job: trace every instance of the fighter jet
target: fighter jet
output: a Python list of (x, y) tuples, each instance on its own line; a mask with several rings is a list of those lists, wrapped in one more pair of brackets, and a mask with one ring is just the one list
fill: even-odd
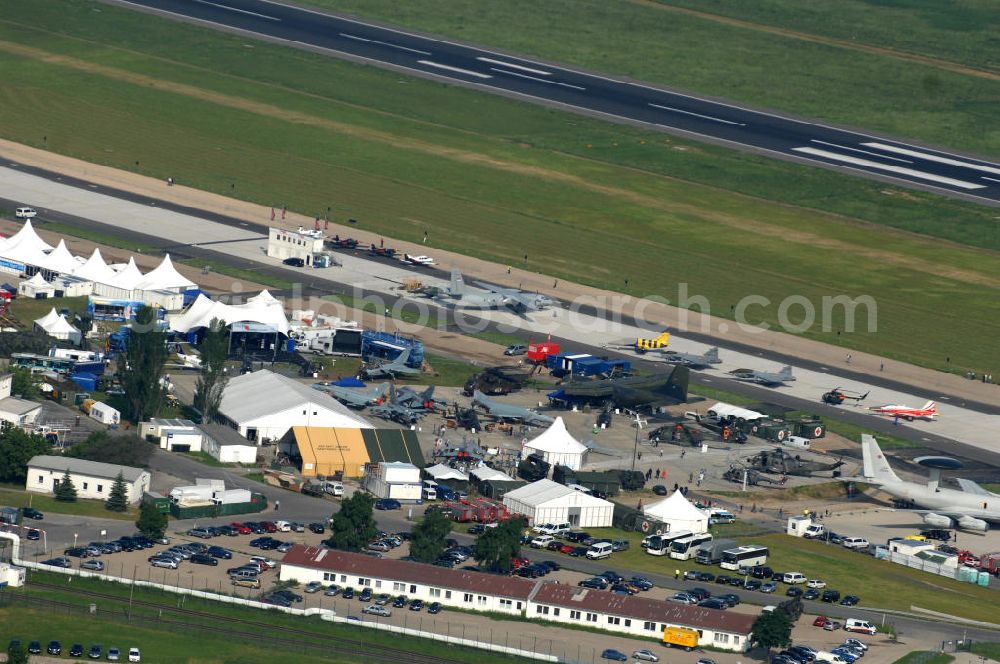
[(389, 390), (390, 384), (384, 383), (367, 389), (344, 387), (336, 385), (316, 385), (317, 389), (327, 392), (333, 397), (342, 403), (352, 408), (359, 409), (378, 404), (382, 401)]
[(926, 485), (915, 482), (901, 480), (891, 468), (873, 436), (862, 434), (863, 458), (863, 477), (856, 479), (875, 486), (894, 497), (917, 505), (916, 512), (921, 513), (926, 524), (938, 528), (956, 527), (979, 532), (987, 531), (990, 523), (1000, 523), (1000, 494), (989, 492), (970, 480), (959, 480), (962, 491), (939, 486), (941, 467), (959, 468), (961, 464), (955, 460), (939, 457), (929, 459), (932, 470), (930, 480)]
[(489, 398), (479, 391), (475, 391), (472, 402), (473, 407), (479, 407), (486, 411), (493, 418), (504, 421), (520, 421), (526, 424), (539, 426), (548, 425), (554, 422), (554, 418), (540, 414), (530, 409), (499, 402)]
[(390, 395), (390, 400), (372, 407), (368, 412), (373, 416), (388, 420), (393, 421), (406, 426), (416, 423), (418, 419), (418, 414), (409, 408), (392, 402)]
[(653, 408), (665, 405), (686, 402), (690, 370), (686, 367), (678, 366), (670, 368), (669, 372), (646, 376), (629, 376), (620, 378), (585, 380), (576, 380), (563, 383), (557, 391), (549, 394), (550, 398), (572, 401), (584, 401), (591, 404), (613, 404), (617, 407), (633, 409), (646, 407)]
[(450, 306), (473, 309), (498, 309), (505, 306), (505, 300), (503, 296), (489, 291), (471, 288), (466, 285), (460, 271), (456, 269), (452, 271), (449, 285), (443, 288), (430, 286), (420, 289), (421, 293), (442, 303)]
[(529, 293), (524, 291), (496, 286), (482, 282), (476, 282), (477, 286), (503, 298), (503, 305), (510, 309), (519, 315), (523, 315), (527, 312), (539, 311), (552, 306), (552, 300), (548, 297), (539, 293)]
[(899, 404), (888, 404), (870, 408), (869, 410), (878, 414), (885, 415), (891, 417), (898, 417), (910, 421), (917, 419), (932, 421), (940, 415), (936, 408), (936, 403), (933, 401), (928, 401), (920, 408), (914, 408)]
[(729, 373), (736, 379), (751, 382), (770, 387), (784, 386), (785, 383), (796, 380), (792, 373), (792, 366), (785, 366), (778, 372), (769, 372), (750, 369), (737, 369)]
[(411, 387), (405, 386), (397, 388), (393, 387), (390, 393), (389, 403), (404, 407), (416, 412), (424, 412), (435, 409), (440, 406), (446, 406), (445, 402), (438, 401), (433, 397), (435, 386), (431, 385), (421, 392)]
[(700, 369), (709, 368), (711, 365), (723, 362), (719, 357), (719, 351), (718, 347), (709, 348), (703, 355), (673, 351), (664, 351), (664, 360), (669, 364), (684, 366), (694, 369)]
[(365, 379), (370, 379), (382, 377), (394, 378), (400, 376), (418, 375), (422, 371), (418, 368), (411, 367), (406, 364), (410, 354), (410, 349), (404, 349), (400, 355), (394, 360), (386, 362), (362, 369), (361, 373)]

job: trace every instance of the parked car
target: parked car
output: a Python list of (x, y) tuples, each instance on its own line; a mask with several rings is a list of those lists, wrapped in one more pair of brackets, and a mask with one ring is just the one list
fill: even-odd
[(60, 641), (53, 640), (49, 642), (46, 650), (47, 654), (58, 656), (61, 655), (62, 650)]
[(801, 597), (804, 591), (800, 587), (796, 586), (790, 586), (786, 592), (786, 596), (791, 597)]
[(415, 599), (410, 602), (409, 607), (409, 611), (419, 611), (423, 609), (423, 601), (419, 599)]
[(807, 587), (815, 589), (821, 589), (825, 588), (827, 584), (823, 581), (819, 579), (811, 579), (807, 581)]
[(105, 570), (105, 565), (103, 561), (91, 559), (83, 561), (80, 565), (80, 569), (84, 570), (95, 571), (101, 572)]
[(606, 649), (602, 653), (600, 658), (605, 659), (612, 661), (618, 661), (623, 662), (628, 661), (628, 657), (623, 653), (615, 649)]
[(296, 267), (304, 267), (306, 262), (301, 258), (292, 257), (282, 260), (283, 264)]
[(774, 593), (777, 588), (777, 584), (773, 582), (768, 582), (760, 585), (760, 591), (764, 593)]
[(70, 649), (69, 652), (70, 657), (82, 657), (84, 653), (84, 648), (82, 644), (73, 644)]
[(734, 593), (728, 593), (724, 595), (718, 596), (720, 599), (724, 599), (731, 606), (735, 606), (741, 603), (741, 599), (740, 596)]
[(192, 556), (190, 560), (191, 563), (212, 566), (218, 566), (218, 559), (206, 553), (199, 553)]
[(427, 610), (429, 614), (436, 614), (440, 613), (443, 607), (439, 602), (433, 602), (429, 605)]
[(21, 510), (22, 515), (24, 518), (28, 518), (36, 520), (44, 520), (44, 514), (40, 511), (34, 508), (30, 507), (22, 507)]
[(121, 657), (120, 650), (116, 647), (109, 647), (107, 654), (107, 661), (120, 661), (120, 655)]
[(92, 645), (88, 652), (88, 657), (92, 659), (100, 659), (103, 654), (103, 650), (101, 645), (97, 644)]
[(366, 607), (362, 609), (362, 613), (383, 617), (391, 617), (391, 611), (385, 607), (374, 604)]
[(394, 599), (392, 603), (394, 608), (402, 608), (406, 606), (408, 602), (408, 598), (403, 595), (399, 595)]
[(379, 510), (394, 510), (401, 509), (401, 504), (398, 500), (394, 499), (387, 498), (383, 498), (378, 500), (375, 504), (375, 508)]
[(654, 662), (658, 662), (660, 658), (655, 654), (649, 650), (645, 649), (640, 650), (633, 651), (632, 657), (637, 660), (643, 661)]
[(305, 593), (311, 594), (317, 592), (323, 588), (323, 584), (318, 581), (311, 581), (303, 589)]
[(820, 597), (820, 591), (814, 588), (808, 588), (802, 596), (802, 599), (807, 600), (814, 600)]
[(148, 559), (152, 567), (158, 567), (170, 569), (178, 569), (178, 563), (175, 559), (159, 556), (155, 556)]
[(26, 535), (26, 540), (36, 541), (40, 539), (40, 530), (32, 528), (27, 530)]
[(28, 646), (27, 651), (30, 654), (41, 654), (42, 650), (41, 645), (39, 641), (31, 641)]
[(325, 524), (318, 522), (313, 522), (308, 525), (308, 529), (315, 534), (325, 534)]
[(651, 488), (654, 494), (660, 496), (666, 496), (668, 492), (666, 486), (662, 485), (655, 485)]
[(825, 590), (822, 594), (821, 601), (831, 603), (838, 602), (841, 598), (839, 591), (835, 590)]
[[(744, 582), (743, 587), (747, 590), (753, 591), (762, 590), (763, 585), (760, 580), (749, 578)], [(771, 587), (771, 590), (763, 592), (773, 592), (774, 584), (773, 582), (769, 582), (767, 585)]]
[(860, 601), (859, 597), (855, 595), (846, 595), (839, 603), (840, 605), (849, 606), (853, 606), (857, 605)]
[(507, 347), (504, 351), (504, 355), (509, 356), (513, 356), (525, 354), (528, 350), (527, 345), (523, 344), (512, 344)]
[(128, 658), (129, 662), (141, 662), (141, 654), (139, 649), (135, 647), (129, 648)]

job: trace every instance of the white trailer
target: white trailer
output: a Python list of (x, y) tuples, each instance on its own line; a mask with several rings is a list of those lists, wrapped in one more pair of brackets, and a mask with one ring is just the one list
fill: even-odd
[(104, 424), (115, 426), (120, 423), (120, 412), (117, 410), (102, 402), (95, 402), (91, 404), (88, 414), (90, 417)]

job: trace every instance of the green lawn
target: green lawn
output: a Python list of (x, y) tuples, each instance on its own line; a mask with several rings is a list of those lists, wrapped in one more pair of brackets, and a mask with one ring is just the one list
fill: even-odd
[(136, 507), (131, 507), (125, 512), (115, 512), (107, 510), (103, 501), (79, 499), (74, 502), (61, 502), (49, 495), (30, 493), (24, 490), (5, 486), (0, 488), (0, 503), (8, 506), (17, 507), (31, 506), (45, 513), (57, 513), (90, 517), (115, 519), (135, 521), (138, 514)]
[(978, 643), (973, 643), (972, 650), (975, 654), (983, 656), (995, 661), (1000, 661), (1000, 643), (992, 642), (982, 642)]
[(421, 374), (408, 381), (415, 384), (438, 385), (452, 387), (463, 386), (470, 376), (474, 374), (478, 369), (470, 363), (453, 357), (430, 353), (425, 353), (425, 360), (434, 370), (433, 374)]
[[(373, 69), (102, 6), (100, 13), (78, 0), (45, 3), (11, 3), (0, 22), (0, 88), (7, 98), (34, 99), (30, 115), (15, 105), (0, 106), (0, 135), (39, 146), (43, 129), (48, 149), (109, 165), (143, 172), (269, 205), (285, 204), (309, 215), (332, 206), (335, 218), (355, 217), (364, 229), (418, 242), (429, 229), (431, 246), (521, 266), (528, 245), (528, 268), (591, 285), (621, 290), (627, 277), (631, 294), (654, 294), (679, 303), (675, 283), (709, 299), (716, 315), (731, 316), (735, 305), (747, 294), (766, 295), (774, 306), (753, 309), (752, 322), (777, 322), (777, 302), (795, 292), (821, 308), (822, 297), (871, 295), (878, 300), (877, 331), (836, 334), (846, 323), (840, 307), (806, 335), (936, 368), (987, 370), (1000, 365), (1000, 346), (993, 343), (1000, 306), (1000, 254), (917, 236), (917, 232), (994, 250), (1000, 247), (994, 210), (620, 126)], [(482, 13), (505, 12), (514, 6), (500, 3)], [(878, 100), (888, 108), (891, 95)]]
[(24, 297), (19, 297), (13, 300), (10, 307), (9, 315), (15, 318), (27, 329), (31, 329), (33, 321), (43, 317), (55, 308), (57, 312), (67, 308), (69, 312), (68, 320), (72, 321), (74, 314), (86, 314), (88, 298), (84, 297), (70, 297), (39, 299), (32, 299)]
[(82, 228), (71, 224), (44, 221), (35, 226), (40, 230), (83, 239), (102, 245), (140, 253), (155, 254), (159, 252), (158, 248), (140, 243), (127, 241), (116, 235), (86, 228)]
[[(976, 620), (995, 622), (995, 591), (914, 570), (836, 546), (779, 534), (745, 534), (736, 529), (730, 531), (727, 526), (716, 526), (711, 530), (716, 538), (738, 538), (739, 544), (761, 544), (769, 547), (770, 555), (767, 564), (776, 570), (801, 572), (810, 578), (821, 578), (827, 582), (829, 588), (838, 590), (843, 594), (855, 594), (861, 597), (863, 606), (908, 611), (914, 606)], [(616, 553), (610, 563), (611, 567), (670, 575), (674, 570), (707, 569), (691, 561), (684, 561), (647, 555), (640, 546), (642, 533), (626, 533), (613, 529), (588, 529), (591, 535), (630, 539), (629, 551)], [(717, 574), (726, 572), (715, 566), (707, 570)], [(778, 592), (783, 594), (787, 586), (779, 584)], [(572, 568), (571, 558), (566, 558), (565, 565)]]
[(914, 651), (896, 660), (893, 664), (948, 664), (954, 660), (954, 656), (945, 653), (926, 651)]
[[(605, 2), (601, 0), (553, 0), (543, 3), (520, 0), (484, 4), (475, 0), (418, 0), (401, 5), (391, 0), (310, 0), (310, 4), (505, 50), (824, 120), (848, 124), (1000, 156), (1000, 80), (971, 76), (945, 68), (854, 48), (855, 43), (898, 48), (956, 60), (996, 72), (1000, 66), (995, 37), (998, 26), (996, 8), (988, 3), (971, 0), (944, 3), (928, 0), (819, 2), (714, 0), (662, 0), (662, 8), (651, 2)], [(675, 4), (715, 13), (733, 15), (766, 25), (838, 37), (849, 43), (846, 47), (730, 24), (668, 9)]]

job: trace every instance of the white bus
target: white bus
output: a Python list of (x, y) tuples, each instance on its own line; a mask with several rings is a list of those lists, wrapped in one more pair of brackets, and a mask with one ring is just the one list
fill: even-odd
[(670, 546), (670, 557), (681, 560), (687, 560), (695, 556), (700, 547), (704, 544), (711, 542), (713, 538), (712, 534), (706, 533), (698, 535), (692, 535), (673, 541)]
[(742, 568), (750, 568), (765, 564), (769, 553), (767, 547), (758, 545), (747, 545), (723, 551), (720, 565), (723, 569), (734, 570), (738, 570)]
[(646, 552), (651, 555), (658, 556), (666, 555), (670, 550), (671, 543), (679, 539), (689, 537), (693, 534), (689, 531), (683, 530), (684, 531), (671, 532), (650, 536), (646, 548)]

